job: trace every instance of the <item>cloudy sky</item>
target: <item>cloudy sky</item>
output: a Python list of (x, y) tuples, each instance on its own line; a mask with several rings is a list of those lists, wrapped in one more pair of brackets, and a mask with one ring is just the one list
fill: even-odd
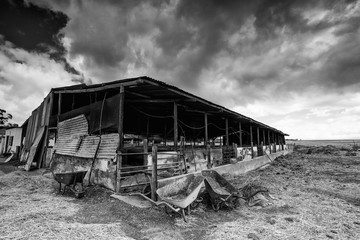
[(83, 82), (89, 84), (145, 75), (171, 84), (284, 131), (292, 138), (311, 139), (360, 139), (360, 1), (320, 0), (254, 0), (250, 1), (210, 0), (175, 0), (163, 1), (157, 0), (99, 1), (31, 0), (25, 1), (1, 0), (0, 5), (0, 107), (15, 115), (13, 121), (21, 124), (41, 102), (51, 88)]

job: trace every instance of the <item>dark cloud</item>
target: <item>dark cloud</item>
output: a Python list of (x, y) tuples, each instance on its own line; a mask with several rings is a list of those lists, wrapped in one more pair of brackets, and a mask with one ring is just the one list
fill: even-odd
[[(56, 14), (61, 11), (69, 17), (68, 23), (62, 32), (71, 42), (69, 48), (70, 60), (82, 56), (83, 71), (87, 72), (100, 81), (109, 80), (128, 76), (127, 70), (132, 66), (134, 75), (149, 75), (196, 92), (204, 82), (203, 75), (209, 76), (208, 72), (221, 67), (221, 74), (234, 84), (236, 90), (254, 87), (263, 90), (255, 97), (261, 97), (261, 92), (267, 92), (265, 85), (277, 83), (279, 91), (302, 91), (313, 86), (322, 85), (333, 89), (356, 83), (358, 75), (357, 38), (344, 36), (351, 34), (359, 28), (359, 16), (343, 17), (350, 5), (356, 1), (293, 0), (219, 1), (215, 0), (145, 1), (51, 1), (33, 0), (37, 5), (53, 9)], [(334, 35), (342, 39), (328, 51), (316, 57), (305, 56), (306, 39), (316, 35), (334, 27)], [(253, 36), (249, 39), (241, 29), (251, 20), (249, 26), (253, 28)], [(318, 14), (315, 10), (328, 12), (328, 16), (314, 21)], [(320, 59), (323, 67), (319, 70), (310, 69), (312, 65)], [(280, 49), (287, 41), (296, 46), (284, 50)], [(21, 36), (27, 33), (18, 28), (16, 35)], [(239, 38), (229, 45), (229, 40), (237, 34)], [(285, 77), (292, 74), (296, 74), (289, 80)], [(64, 23), (58, 26), (58, 31), (64, 27)], [(227, 59), (227, 63), (220, 61), (221, 57)], [(277, 54), (269, 53), (276, 50)], [(221, 66), (226, 63), (230, 66)], [(246, 70), (242, 65), (248, 66)], [(65, 66), (70, 69), (70, 65)]]
[[(357, 31), (356, 31), (351, 34), (346, 35), (342, 41), (338, 43), (337, 47), (331, 50), (321, 71), (321, 75), (320, 79), (322, 80), (324, 85), (328, 84), (336, 89), (340, 89), (346, 87), (348, 90), (356, 91), (360, 88), (359, 84), (360, 74), (360, 29), (358, 25)], [(353, 89), (348, 89), (348, 87), (352, 88)]]
[(0, 34), (3, 36), (4, 40), (11, 42), (14, 46), (30, 51), (42, 53), (48, 53), (51, 58), (64, 63), (66, 70), (72, 73), (76, 74), (78, 73), (65, 59), (64, 55), (66, 51), (61, 41), (62, 35), (61, 31), (66, 25), (68, 21), (68, 17), (63, 12), (57, 12), (42, 8), (22, 0), (5, 0), (0, 2)]

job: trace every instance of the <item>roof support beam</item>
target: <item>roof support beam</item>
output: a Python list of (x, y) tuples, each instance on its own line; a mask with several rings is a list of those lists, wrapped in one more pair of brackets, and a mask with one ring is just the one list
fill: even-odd
[(98, 87), (94, 87), (90, 88), (80, 89), (56, 90), (53, 92), (58, 93), (81, 93), (96, 92), (105, 90), (118, 88), (122, 86), (125, 87), (129, 86), (133, 86), (143, 82), (142, 80), (137, 80), (134, 82), (127, 82), (114, 84), (104, 85)]

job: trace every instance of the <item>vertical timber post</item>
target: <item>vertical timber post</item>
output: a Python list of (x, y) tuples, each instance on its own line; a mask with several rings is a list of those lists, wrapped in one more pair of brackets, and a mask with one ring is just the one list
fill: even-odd
[(152, 158), (153, 164), (152, 169), (151, 186), (151, 199), (155, 201), (157, 200), (156, 193), (157, 187), (157, 146), (153, 146), (152, 149)]
[[(58, 100), (58, 105), (57, 120), (57, 128), (58, 128), (58, 124), (60, 120), (61, 111), (62, 101), (62, 93), (59, 93)], [(58, 134), (58, 130), (57, 131), (57, 136)], [(57, 140), (57, 137), (56, 138)]]
[(178, 145), (178, 113), (177, 104), (174, 102), (173, 108), (174, 114), (174, 142), (175, 151), (177, 151)]
[(266, 145), (265, 133), (265, 129), (263, 129), (263, 145)]
[(271, 155), (272, 151), (271, 147), (272, 145), (271, 146), (270, 134), (270, 130), (268, 130), (268, 141), (270, 153)]
[(143, 157), (144, 165), (148, 165), (148, 153), (147, 155), (148, 151), (148, 141), (149, 140), (145, 139), (143, 141), (143, 149), (144, 153)]
[(212, 168), (211, 159), (211, 147), (208, 143), (207, 146), (207, 168), (210, 169)]
[(257, 127), (257, 146), (261, 145), (260, 144), (260, 138), (259, 127)]
[(229, 144), (229, 137), (228, 124), (228, 120), (226, 117), (225, 121), (226, 135), (226, 145), (228, 148)]
[(116, 193), (120, 193), (121, 170), (122, 162), (122, 156), (120, 150), (121, 149), (123, 148), (123, 131), (124, 103), (124, 87), (122, 86), (120, 86), (119, 99), (119, 120), (118, 127), (119, 141), (117, 149), (117, 166), (116, 171), (117, 169), (116, 186)]
[(117, 161), (116, 170), (117, 168), (116, 183), (116, 193), (119, 194), (120, 192), (120, 187), (121, 173), (122, 161), (122, 157), (121, 152), (118, 152), (117, 156), (116, 154)]
[(254, 157), (253, 142), (253, 136), (252, 127), (250, 124), (250, 136), (251, 150), (251, 155), (253, 159)]
[(239, 124), (239, 147), (242, 147), (242, 126), (240, 121)]
[(119, 101), (119, 120), (118, 127), (119, 141), (118, 150), (122, 149), (124, 144), (123, 134), (124, 130), (123, 132), (124, 113), (124, 86), (120, 86)]
[(233, 143), (233, 148), (234, 154), (236, 161), (238, 158), (237, 145), (236, 143)]
[(207, 113), (204, 114), (205, 130), (205, 137), (204, 146), (207, 147), (208, 143), (208, 122)]

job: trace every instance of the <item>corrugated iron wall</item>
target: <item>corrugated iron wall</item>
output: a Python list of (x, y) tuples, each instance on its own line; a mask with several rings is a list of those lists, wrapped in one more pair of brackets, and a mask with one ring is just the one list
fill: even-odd
[[(49, 122), (49, 117), (51, 108), (50, 99), (51, 94), (49, 94), (40, 105), (40, 106), (33, 111), (29, 119), (27, 128), (26, 132), (24, 145), (22, 150), (22, 154), (21, 161), (28, 161), (28, 154), (30, 150), (33, 145), (35, 140), (40, 133), (42, 134), (45, 132), (39, 130), (43, 128), (47, 131), (47, 127)], [(45, 141), (43, 141), (40, 146), (37, 147), (36, 151), (40, 151), (40, 154), (38, 154), (38, 159), (33, 159), (35, 162), (40, 163), (43, 156)]]
[(98, 159), (114, 159), (119, 140), (118, 133), (101, 135), (101, 141), (99, 136), (92, 136), (88, 135), (88, 123), (86, 117), (83, 115), (75, 117), (58, 123), (58, 137), (55, 144), (54, 148), (57, 154), (87, 158), (92, 158), (95, 156), (96, 150), (100, 142), (100, 144), (97, 156)]
[[(51, 168), (56, 172), (60, 172), (84, 170), (90, 170), (91, 166), (94, 165), (92, 169), (92, 181), (97, 184), (102, 185), (114, 191), (116, 171), (116, 164), (112, 161), (116, 156), (116, 152), (119, 141), (119, 136), (117, 133), (109, 134), (105, 134), (100, 136), (92, 135), (88, 135), (88, 122), (84, 114), (63, 121), (58, 123), (58, 136), (54, 146), (55, 156)], [(94, 157), (96, 161), (93, 165)]]

